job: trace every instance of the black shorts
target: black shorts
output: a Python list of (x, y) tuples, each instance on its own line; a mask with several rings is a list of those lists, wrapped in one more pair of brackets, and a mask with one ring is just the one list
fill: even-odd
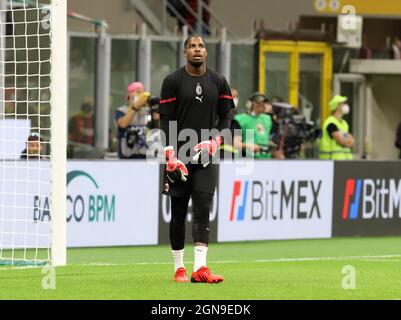
[(172, 183), (168, 180), (166, 176), (166, 172), (164, 172), (163, 187), (162, 194), (178, 197), (183, 197), (191, 195), (195, 191), (199, 191), (214, 194), (217, 185), (218, 173), (218, 164), (209, 164), (209, 166), (204, 169), (202, 165), (186, 164), (189, 174), (186, 182), (179, 181), (179, 182)]

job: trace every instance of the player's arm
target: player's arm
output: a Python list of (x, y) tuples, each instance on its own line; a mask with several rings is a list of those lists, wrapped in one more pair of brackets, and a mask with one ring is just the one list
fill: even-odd
[(234, 130), (233, 145), (236, 149), (241, 150), (245, 150), (247, 149), (255, 153), (260, 151), (260, 146), (258, 151), (254, 149), (259, 147), (258, 146), (253, 144), (248, 143), (248, 144), (243, 141), (242, 136), (242, 129), (238, 122), (234, 118), (231, 123), (232, 123), (232, 127)]
[(226, 79), (223, 77), (221, 86), (219, 89), (219, 95), (218, 100), (219, 98), (218, 104), (217, 111), (219, 119), (217, 126), (217, 128), (220, 132), (221, 130), (230, 128), (232, 119), (232, 111), (235, 107), (230, 87)]
[(181, 180), (181, 181), (186, 182), (188, 174), (188, 170), (183, 162), (179, 160), (176, 156), (174, 145), (170, 145), (169, 136), (169, 124), (170, 120), (172, 121), (173, 117), (168, 115), (162, 114), (164, 115), (160, 115), (160, 129), (164, 132), (165, 136), (165, 142), (163, 142), (164, 148), (164, 152), (166, 164), (166, 175), (170, 182), (174, 183)]
[(160, 127), (165, 136), (165, 141), (163, 141), (165, 147), (172, 145), (176, 147), (174, 141), (170, 141), (170, 137), (169, 126), (171, 121), (176, 121), (176, 117), (177, 101), (176, 92), (173, 80), (169, 76), (163, 80), (161, 91), (159, 107), (158, 111), (160, 115)]
[(170, 134), (169, 127), (171, 121), (176, 121), (176, 107), (177, 100), (173, 83), (168, 76), (163, 82), (161, 91), (159, 108), (160, 120), (160, 127), (165, 136), (164, 147), (164, 151), (166, 163), (166, 175), (171, 184), (180, 181), (185, 182), (189, 173), (184, 163), (176, 157), (175, 146), (174, 147), (175, 142), (170, 140)]

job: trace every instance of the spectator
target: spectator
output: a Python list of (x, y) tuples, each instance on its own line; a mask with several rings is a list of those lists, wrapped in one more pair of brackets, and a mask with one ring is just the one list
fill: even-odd
[(39, 134), (37, 133), (31, 133), (27, 140), (26, 144), (26, 148), (22, 151), (20, 158), (21, 159), (38, 159), (42, 158), (43, 146), (43, 140)]
[(176, 15), (176, 11), (181, 17), (185, 18), (187, 10), (186, 9), (182, 2), (179, 0), (168, 0), (168, 3), (176, 10), (174, 11), (169, 8), (171, 7), (167, 7), (167, 10), (170, 15), (176, 18), (177, 18), (179, 29), (182, 30), (183, 24), (183, 23)]
[(86, 98), (83, 102), (81, 106), (81, 111), (70, 118), (68, 126), (69, 137), (69, 141), (80, 143), (84, 144), (93, 145), (94, 141), (93, 111), (93, 103), (91, 98)]
[(397, 131), (396, 134), (395, 146), (399, 149), (400, 149), (400, 152), (399, 159), (401, 159), (401, 121), (398, 125)]
[(236, 109), (238, 108), (239, 103), (238, 90), (234, 88), (233, 87), (231, 91), (232, 95), (234, 104)]
[(146, 131), (149, 117), (151, 116), (149, 108), (147, 108), (149, 97), (149, 93), (144, 91), (144, 85), (140, 82), (133, 82), (127, 87), (126, 105), (119, 107), (115, 114), (115, 119), (118, 129), (118, 153), (120, 159), (145, 159), (146, 157), (147, 146), (146, 139)]
[(393, 59), (397, 60), (401, 59), (401, 41), (399, 37), (395, 37), (392, 47), (393, 51)]
[[(272, 121), (271, 116), (265, 114), (265, 105), (268, 101), (267, 97), (263, 94), (259, 93), (255, 93), (249, 97), (247, 104), (247, 108), (250, 109), (250, 114), (239, 114), (234, 117), (234, 120), (238, 123), (242, 130), (242, 136), (234, 136), (234, 146), (239, 149), (244, 151), (246, 156), (262, 159), (266, 159), (271, 158), (271, 153), (269, 150), (270, 134), (272, 127)], [(252, 136), (247, 135), (247, 131), (252, 130)]]
[[(205, 35), (209, 35), (210, 33), (209, 29), (210, 15), (209, 11), (204, 7), (202, 11), (202, 22), (203, 20), (202, 29), (202, 34)], [(185, 13), (185, 18), (187, 22), (187, 24), (193, 28), (195, 30), (197, 30), (197, 24), (196, 26), (197, 21), (196, 17), (188, 10), (186, 10)], [(195, 14), (198, 14), (198, 0), (186, 0), (187, 3), (192, 10)], [(209, 6), (210, 2), (210, 0), (203, 0), (203, 3), (208, 6)]]
[(331, 114), (323, 123), (321, 144), (320, 147), (320, 159), (343, 160), (352, 160), (353, 156), (351, 150), (354, 144), (354, 140), (352, 134), (349, 133), (349, 126), (346, 120), (343, 119), (344, 115), (349, 114), (350, 108), (347, 103), (347, 97), (338, 95), (335, 95), (329, 103)]

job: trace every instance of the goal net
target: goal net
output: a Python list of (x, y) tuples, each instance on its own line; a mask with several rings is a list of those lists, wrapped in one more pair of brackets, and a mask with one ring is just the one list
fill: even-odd
[(47, 264), (62, 265), (66, 263), (66, 243), (65, 239), (66, 217), (66, 193), (65, 189), (66, 163), (66, 38), (66, 0), (41, 1), (37, 0), (0, 0), (0, 266), (42, 265)]

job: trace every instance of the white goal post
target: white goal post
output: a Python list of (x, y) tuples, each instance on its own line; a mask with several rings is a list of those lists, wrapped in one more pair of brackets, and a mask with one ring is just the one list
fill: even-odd
[(66, 181), (67, 167), (67, 71), (67, 59), (68, 55), (67, 38), (67, 0), (52, 0), (52, 21), (51, 25), (52, 31), (51, 49), (52, 53), (52, 84), (51, 88), (52, 94), (51, 103), (52, 107), (51, 118), (52, 123), (51, 146), (52, 151), (51, 155), (52, 169), (51, 180), (52, 178), (52, 213), (51, 262), (53, 266), (61, 266), (66, 264), (66, 191), (67, 185)]
[(0, 266), (39, 266), (49, 264), (56, 266), (66, 265), (66, 184), (67, 106), (67, 0), (0, 0), (0, 185)]

